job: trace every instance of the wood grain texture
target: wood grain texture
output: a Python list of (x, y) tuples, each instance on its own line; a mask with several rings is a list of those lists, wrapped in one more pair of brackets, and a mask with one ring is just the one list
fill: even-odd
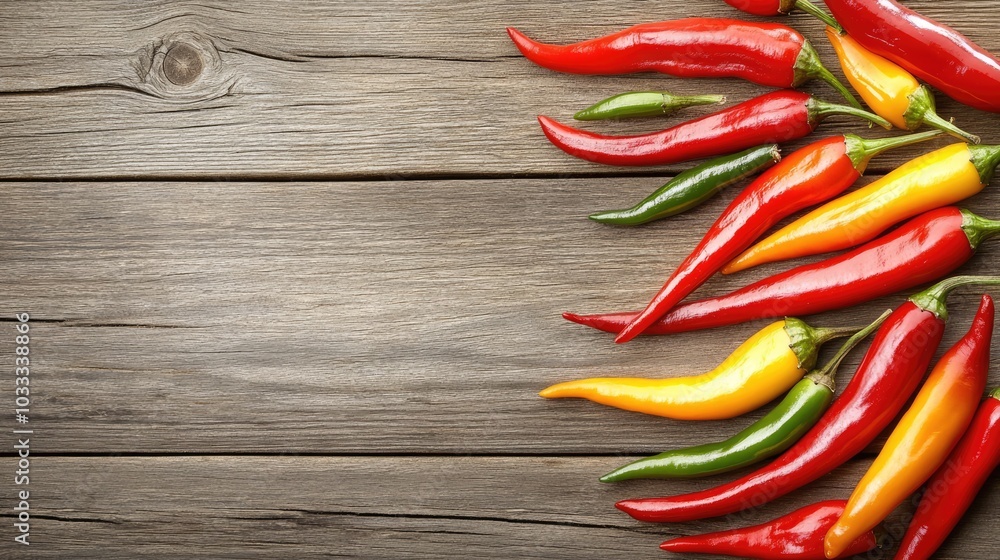
[[(625, 310), (642, 305), (738, 189), (731, 189), (694, 212), (641, 229), (612, 228), (586, 221), (586, 213), (637, 199), (654, 187), (658, 179), (542, 180), (277, 184), (227, 183), (11, 184), (5, 199), (17, 218), (1, 222), (0, 310), (6, 318), (23, 309), (40, 321), (33, 327), (36, 415), (50, 449), (71, 452), (542, 453), (648, 452), (715, 439), (757, 418), (753, 415), (731, 422), (685, 424), (609, 409), (584, 401), (543, 401), (535, 393), (552, 382), (590, 376), (676, 376), (709, 370), (764, 322), (615, 346), (607, 336), (563, 321), (559, 313)], [(815, 325), (865, 324), (903, 298), (897, 297), (812, 319)], [(952, 341), (964, 332), (978, 297), (969, 289), (953, 297)], [(782, 268), (778, 265), (742, 275), (713, 279), (699, 293), (721, 293)], [(995, 271), (996, 240), (962, 270), (969, 273)], [(970, 208), (996, 217), (1000, 196), (993, 189), (970, 201)], [(12, 356), (13, 337), (0, 337), (0, 356)], [(841, 379), (849, 378), (860, 352), (844, 366)]]
[[(558, 75), (521, 59), (503, 31), (510, 24), (540, 39), (567, 43), (639, 22), (688, 16), (740, 16), (720, 1), (674, 2), (596, 0), (582, 5), (546, 0), (224, 2), (220, 1), (36, 1), (0, 3), (0, 332), (16, 312), (31, 313), (32, 547), (12, 545), (13, 454), (0, 452), (0, 558), (442, 558), (664, 558), (656, 545), (665, 538), (760, 522), (820, 499), (846, 497), (880, 443), (817, 483), (754, 512), (682, 525), (656, 526), (635, 523), (610, 506), (620, 498), (695, 490), (722, 480), (601, 485), (595, 477), (637, 456), (726, 437), (761, 416), (761, 411), (729, 422), (680, 423), (618, 411), (581, 401), (544, 402), (535, 393), (550, 383), (587, 375), (678, 376), (707, 370), (764, 323), (614, 345), (608, 337), (562, 321), (559, 313), (626, 310), (643, 304), (736, 192), (734, 188), (694, 212), (638, 230), (590, 224), (587, 213), (636, 202), (685, 166), (635, 170), (586, 165), (545, 142), (534, 119), (540, 113), (563, 119), (601, 97), (631, 89), (667, 88), (681, 93), (719, 91), (740, 102), (765, 90), (732, 80), (683, 81), (659, 76), (589, 77)], [(994, 476), (939, 558), (993, 559), (999, 484)], [(988, 0), (912, 0), (906, 4), (949, 23), (999, 53)], [(939, 112), (993, 142), (1000, 142), (999, 120), (940, 97)], [(815, 325), (861, 324), (902, 300), (900, 296), (809, 319)], [(952, 321), (943, 348), (963, 334), (979, 298), (973, 290), (951, 297)], [(947, 139), (876, 158), (863, 183)], [(780, 269), (781, 265), (710, 281), (699, 294), (721, 293)], [(818, 23), (799, 14), (786, 20), (812, 39), (829, 65), (836, 64)], [(885, 135), (839, 117), (786, 151), (835, 132)], [(995, 184), (967, 205), (983, 215), (1000, 219), (1000, 195)], [(996, 273), (996, 241), (961, 271)], [(633, 133), (667, 124), (650, 122), (587, 124), (607, 133)], [(902, 534), (911, 504), (906, 504), (888, 521), (890, 544)], [(12, 364), (14, 336), (0, 335), (0, 364)], [(12, 385), (0, 382), (0, 402), (12, 402)], [(846, 381), (860, 357), (846, 361), (839, 379)], [(831, 88), (815, 84), (810, 91), (835, 101)]]
[[(631, 89), (665, 88), (685, 93), (720, 92), (736, 103), (766, 91), (735, 80), (686, 81), (655, 75), (596, 77), (560, 75), (537, 67), (520, 57), (503, 30), (508, 24), (549, 42), (569, 42), (606, 33), (634, 23), (687, 16), (740, 16), (719, 0), (682, 3), (593, 1), (583, 10), (555, 0), (473, 1), (274, 2), (169, 1), (134, 3), (119, 1), (73, 2), (67, 0), (20, 3), (0, 8), (0, 126), (0, 178), (146, 177), (175, 178), (331, 178), (436, 176), (621, 173), (627, 171), (580, 162), (549, 145), (538, 129), (535, 115), (544, 114), (565, 120), (575, 111), (603, 97)], [(965, 0), (945, 3), (921, 0), (907, 4), (954, 25), (989, 49), (1000, 53), (1000, 41), (982, 11), (994, 8), (989, 0)], [(1000, 142), (998, 121), (940, 96), (940, 112), (991, 142)], [(818, 22), (799, 14), (787, 20), (813, 41), (829, 66), (840, 73)], [(591, 129), (622, 134), (667, 126), (647, 123), (592, 123)], [(821, 135), (847, 130), (878, 137), (856, 121), (837, 117), (821, 128)], [(918, 153), (914, 148), (878, 158), (871, 170), (884, 172)], [(837, 96), (827, 85), (812, 85), (812, 91), (832, 101)], [(712, 110), (704, 107), (683, 114), (690, 118)], [(677, 166), (640, 173), (678, 171)]]
[[(657, 545), (668, 538), (766, 521), (817, 500), (845, 498), (867, 465), (866, 461), (851, 462), (790, 498), (781, 499), (761, 509), (719, 519), (680, 524), (661, 525), (637, 523), (610, 506), (618, 499), (702, 488), (708, 481), (637, 481), (631, 484), (601, 485), (594, 476), (620, 464), (627, 457), (517, 458), (477, 457), (426, 457), (390, 458), (285, 456), (281, 457), (37, 458), (33, 464), (38, 476), (32, 479), (34, 532), (38, 532), (28, 555), (5, 539), (0, 542), (0, 556), (15, 553), (24, 558), (65, 558), (65, 550), (74, 550), (73, 558), (273, 558), (278, 556), (352, 558), (439, 558), (460, 555), (466, 558), (668, 558)], [(991, 535), (1000, 517), (1000, 481), (992, 480), (937, 559), (986, 560), (994, 558)], [(899, 538), (914, 504), (906, 504), (886, 522), (887, 543)], [(0, 519), (6, 526), (12, 521), (6, 507)], [(877, 552), (863, 558), (884, 558), (886, 554)]]

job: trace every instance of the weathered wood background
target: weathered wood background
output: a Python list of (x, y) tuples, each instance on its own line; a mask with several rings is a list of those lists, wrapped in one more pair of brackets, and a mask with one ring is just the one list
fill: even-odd
[[(611, 507), (620, 498), (688, 491), (724, 480), (600, 485), (596, 476), (638, 455), (719, 438), (759, 418), (759, 413), (729, 422), (685, 424), (611, 410), (585, 402), (544, 402), (534, 394), (549, 383), (588, 375), (680, 375), (710, 368), (760, 324), (613, 346), (608, 337), (562, 321), (561, 311), (597, 312), (638, 307), (691, 247), (735, 190), (686, 215), (634, 231), (601, 227), (583, 216), (641, 198), (681, 168), (615, 169), (579, 162), (547, 144), (536, 126), (538, 113), (561, 118), (606, 95), (637, 88), (724, 92), (737, 102), (764, 90), (735, 81), (681, 81), (660, 76), (586, 77), (553, 74), (522, 60), (503, 32), (509, 24), (545, 40), (570, 42), (645, 21), (698, 15), (736, 16), (719, 0), (566, 3), (547, 1), (200, 2), (3, 2), (0, 10), (0, 321), (31, 313), (32, 547), (13, 545), (13, 417), (4, 412), (0, 465), (0, 557), (47, 558), (333, 557), (660, 558), (663, 538), (766, 520), (820, 498), (846, 497), (871, 458), (866, 453), (822, 481), (753, 513), (681, 525), (637, 524)], [(994, 478), (939, 558), (994, 559), (1000, 483)], [(912, 1), (907, 4), (951, 24), (997, 53), (992, 1)], [(1000, 142), (1000, 120), (941, 98), (939, 111), (991, 142)], [(842, 325), (868, 321), (902, 296), (811, 319), (814, 324)], [(976, 293), (955, 296), (947, 343), (959, 337), (974, 310)], [(773, 267), (709, 282), (700, 293), (720, 293), (777, 270)], [(835, 67), (819, 25), (802, 15), (783, 20), (801, 29)], [(872, 178), (929, 148), (923, 145), (878, 158), (869, 169)], [(1000, 217), (996, 185), (966, 205), (990, 217)], [(882, 134), (845, 119), (832, 119), (818, 133)], [(998, 247), (986, 247), (964, 272), (996, 271)], [(628, 132), (661, 126), (649, 122), (592, 124), (594, 130)], [(14, 328), (0, 336), (0, 361), (12, 372)], [(889, 523), (890, 538), (904, 529), (907, 505)], [(13, 381), (0, 382), (3, 406), (13, 407)], [(833, 90), (818, 84), (811, 91), (833, 101)], [(859, 358), (855, 355), (842, 370), (845, 381)]]

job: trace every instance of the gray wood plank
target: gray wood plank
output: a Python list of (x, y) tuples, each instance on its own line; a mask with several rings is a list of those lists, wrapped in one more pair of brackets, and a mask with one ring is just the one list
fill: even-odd
[[(755, 524), (816, 501), (846, 497), (867, 466), (867, 461), (851, 462), (820, 481), (760, 509), (722, 518), (680, 524), (658, 525), (635, 522), (611, 506), (621, 498), (697, 490), (722, 479), (683, 482), (643, 481), (619, 485), (603, 485), (594, 478), (628, 457), (517, 458), (479, 457), (288, 457), (38, 457), (32, 463), (31, 548), (0, 539), (0, 554), (17, 553), (17, 558), (122, 558), (153, 557), (272, 558), (276, 556), (371, 558), (438, 558), (459, 555), (470, 558), (667, 558), (656, 546), (666, 538)], [(938, 558), (973, 560), (994, 558), (991, 536), (998, 520), (1000, 485), (994, 476)], [(914, 505), (907, 502), (886, 522), (889, 550), (904, 528)], [(11, 514), (5, 507), (0, 518), (8, 528)]]
[[(608, 336), (562, 321), (561, 311), (596, 312), (629, 309), (643, 304), (737, 190), (730, 190), (694, 212), (641, 229), (615, 229), (587, 222), (586, 213), (637, 199), (656, 186), (658, 179), (560, 179), (487, 181), (319, 183), (40, 183), (7, 185), (0, 234), (0, 318), (24, 311), (32, 313), (33, 423), (46, 434), (41, 445), (44, 452), (465, 453), (642, 453), (717, 439), (756, 419), (756, 414), (729, 422), (688, 424), (617, 411), (583, 401), (543, 401), (535, 393), (550, 383), (586, 376), (676, 376), (708, 370), (764, 323), (614, 345)], [(902, 300), (900, 296), (811, 320), (816, 325), (863, 324)], [(972, 290), (953, 296), (950, 341), (963, 333), (978, 298)], [(777, 266), (712, 280), (699, 294), (721, 293), (781, 268)], [(1000, 196), (994, 188), (970, 201), (971, 208), (997, 218)], [(995, 272), (996, 241), (962, 271)], [(12, 356), (13, 336), (1, 336), (0, 356)], [(859, 354), (846, 363), (840, 379), (848, 379)], [(1000, 385), (998, 367), (990, 380)]]
[[(519, 56), (503, 30), (510, 24), (549, 42), (567, 42), (599, 35), (639, 22), (689, 16), (740, 16), (735, 10), (716, 0), (681, 3), (594, 1), (584, 11), (553, 0), (427, 2), (423, 0), (357, 2), (313, 0), (280, 5), (261, 1), (240, 2), (239, 9), (220, 1), (166, 1), (137, 4), (119, 1), (88, 2), (50, 1), (12, 3), (0, 10), (0, 178), (95, 177), (327, 178), (425, 176), (620, 173), (624, 170), (580, 162), (547, 144), (534, 118), (542, 113), (562, 119), (602, 97), (632, 89), (666, 88), (687, 93), (714, 91), (728, 94), (733, 102), (760, 94), (764, 89), (736, 81), (685, 81), (660, 76), (590, 77), (560, 75), (536, 67)], [(960, 29), (996, 53), (1000, 43), (984, 13), (994, 6), (987, 0), (966, 0), (946, 3), (918, 0), (911, 5)], [(1000, 141), (998, 120), (941, 98), (939, 111), (994, 142)], [(783, 20), (801, 28), (820, 50), (828, 65), (837, 66), (817, 21), (800, 15)], [(609, 133), (630, 133), (667, 125), (648, 121), (641, 123), (599, 123), (588, 126)], [(875, 136), (856, 121), (837, 119), (821, 128), (823, 136), (847, 130)], [(918, 153), (913, 148), (877, 160), (872, 170), (883, 172)], [(832, 101), (836, 93), (823, 84), (811, 90)], [(696, 109), (684, 115), (692, 118), (710, 109)], [(681, 165), (657, 170), (676, 172)]]

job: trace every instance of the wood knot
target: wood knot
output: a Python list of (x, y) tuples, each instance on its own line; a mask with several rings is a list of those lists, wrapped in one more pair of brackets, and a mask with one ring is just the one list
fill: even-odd
[(172, 34), (155, 41), (148, 48), (141, 51), (134, 65), (139, 77), (138, 87), (150, 94), (161, 99), (185, 102), (213, 100), (231, 93), (236, 82), (236, 75), (223, 61), (212, 39), (205, 34), (187, 31)]
[(173, 46), (166, 52), (163, 62), (163, 72), (167, 79), (175, 85), (182, 86), (193, 83), (202, 72), (204, 64), (197, 50), (189, 44), (181, 43)]

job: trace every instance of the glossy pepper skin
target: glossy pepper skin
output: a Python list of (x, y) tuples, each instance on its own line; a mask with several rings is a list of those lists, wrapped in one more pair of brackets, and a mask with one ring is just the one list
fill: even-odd
[(800, 440), (772, 463), (735, 481), (702, 491), (670, 497), (624, 500), (615, 506), (638, 520), (654, 522), (680, 522), (719, 516), (762, 505), (820, 478), (864, 449), (897, 415), (919, 384), (941, 340), (947, 318), (945, 299), (954, 288), (971, 283), (989, 284), (1000, 281), (1000, 277), (957, 277), (942, 282), (916, 295), (893, 312), (880, 328), (852, 380), (820, 421)]
[(945, 540), (965, 513), (990, 475), (1000, 464), (1000, 388), (993, 390), (979, 408), (969, 428), (943, 465), (928, 482), (924, 493), (896, 555), (895, 560), (929, 560)]
[(671, 451), (630, 463), (602, 477), (602, 483), (644, 478), (672, 479), (701, 477), (727, 472), (755, 463), (783, 452), (816, 423), (833, 401), (836, 371), (844, 357), (859, 343), (878, 327), (887, 316), (888, 312), (875, 322), (852, 336), (823, 368), (811, 372), (794, 386), (782, 401), (771, 412), (738, 434), (724, 441)]
[(821, 206), (757, 243), (724, 268), (723, 273), (733, 273), (762, 264), (845, 249), (871, 240), (896, 223), (927, 211), (958, 202), (979, 193), (989, 183), (1000, 160), (1000, 146), (972, 146), (962, 143), (949, 146), (914, 159), (874, 182)]
[(653, 71), (679, 77), (695, 78), (714, 77), (737, 77), (761, 85), (779, 88), (794, 88), (813, 78), (820, 78), (835, 88), (856, 107), (860, 107), (853, 95), (823, 66), (816, 51), (801, 34), (787, 26), (718, 18), (689, 18), (676, 20), (642, 24), (605, 36), (565, 46), (538, 43), (514, 28), (507, 28), (509, 36), (524, 56), (536, 64), (555, 71), (579, 74), (620, 74)]
[[(677, 553), (699, 553), (732, 556), (765, 560), (823, 560), (823, 536), (844, 509), (846, 500), (831, 500), (808, 505), (779, 518), (756, 526), (694, 536), (675, 538), (661, 544), (661, 549)], [(873, 532), (869, 532), (852, 543), (842, 558), (861, 554), (877, 547), (877, 538)]]
[(826, 0), (827, 7), (848, 33), (867, 49), (894, 62), (958, 101), (983, 110), (995, 112), (1000, 111), (1000, 62), (987, 51), (953, 29), (929, 18), (925, 17), (893, 0)]
[(718, 95), (678, 96), (666, 91), (645, 91), (641, 92), (628, 92), (610, 97), (574, 114), (574, 119), (586, 121), (644, 117), (667, 116), (687, 107), (712, 104), (720, 104), (726, 102), (726, 97)]
[(842, 554), (854, 540), (883, 521), (903, 500), (917, 490), (944, 462), (971, 422), (986, 385), (990, 361), (990, 346), (993, 333), (995, 309), (992, 298), (985, 294), (970, 329), (963, 338), (944, 354), (893, 431), (881, 451), (852, 494), (842, 515), (825, 536), (825, 553), (828, 558), (835, 558)]
[(909, 72), (892, 62), (867, 50), (849, 35), (828, 26), (826, 34), (836, 53), (845, 74), (851, 84), (875, 113), (888, 120), (897, 128), (914, 131), (924, 124), (940, 129), (964, 141), (976, 144), (980, 142), (979, 137), (966, 132), (937, 115), (935, 99), (929, 88), (920, 84)]
[(787, 15), (797, 9), (808, 13), (816, 17), (831, 27), (839, 28), (839, 24), (829, 15), (821, 9), (807, 0), (723, 0), (729, 5), (744, 12), (760, 16), (768, 16)]
[[(987, 220), (965, 210), (949, 207), (923, 214), (884, 236), (852, 251), (820, 262), (804, 265), (762, 280), (726, 295), (701, 300), (679, 306), (651, 326), (644, 334), (670, 334), (737, 324), (757, 319), (786, 315), (803, 316), (848, 307), (942, 278), (969, 260), (982, 242), (1000, 233), (1000, 221)], [(565, 319), (611, 333), (617, 333), (638, 314), (633, 312), (591, 315), (564, 314)]]
[(792, 90), (782, 90), (769, 93), (709, 115), (689, 121), (659, 132), (629, 136), (607, 136), (567, 126), (545, 116), (538, 117), (543, 132), (554, 145), (571, 155), (586, 160), (607, 165), (630, 166), (648, 166), (669, 164), (733, 153), (766, 143), (780, 143), (804, 137), (811, 133), (825, 117), (836, 114), (848, 114), (858, 116), (890, 129), (891, 124), (876, 115), (850, 107), (825, 103), (806, 94)]
[(763, 174), (740, 193), (723, 212), (691, 253), (667, 280), (648, 305), (616, 338), (616, 342), (625, 343), (635, 337), (679, 303), (780, 220), (799, 210), (831, 198), (843, 192), (859, 179), (872, 157), (886, 150), (930, 139), (939, 133), (933, 132), (879, 140), (866, 140), (854, 135), (835, 136), (809, 145), (793, 153)]
[(777, 144), (771, 144), (754, 148), (735, 154), (717, 158), (695, 167), (678, 175), (668, 183), (631, 208), (601, 212), (590, 215), (590, 219), (601, 223), (624, 226), (636, 226), (685, 212), (701, 204), (723, 189), (748, 177), (772, 166), (782, 159)]
[(585, 398), (598, 403), (622, 409), (681, 420), (715, 420), (732, 418), (756, 409), (771, 401), (800, 380), (815, 364), (820, 346), (831, 339), (852, 334), (858, 329), (816, 329), (797, 319), (789, 318), (765, 327), (742, 344), (712, 371), (698, 376), (662, 379), (628, 378), (599, 378), (570, 381), (550, 386), (539, 393), (543, 398)]

